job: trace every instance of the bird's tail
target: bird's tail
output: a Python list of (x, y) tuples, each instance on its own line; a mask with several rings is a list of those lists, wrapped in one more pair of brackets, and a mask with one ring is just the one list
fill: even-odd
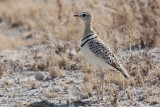
[(122, 64), (120, 67), (120, 71), (123, 75), (124, 77), (128, 79), (129, 77), (130, 79), (130, 76), (127, 71)]

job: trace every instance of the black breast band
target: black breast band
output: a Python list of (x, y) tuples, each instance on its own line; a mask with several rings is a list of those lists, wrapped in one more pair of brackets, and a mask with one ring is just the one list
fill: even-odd
[[(86, 40), (82, 45), (81, 43), (81, 47), (82, 47), (89, 41), (93, 39), (97, 38), (97, 35), (96, 37)], [(84, 39), (83, 38), (83, 40), (84, 40)]]

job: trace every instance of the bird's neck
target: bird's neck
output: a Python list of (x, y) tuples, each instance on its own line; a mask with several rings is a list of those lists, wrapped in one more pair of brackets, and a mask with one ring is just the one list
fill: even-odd
[(92, 24), (90, 23), (85, 23), (85, 27), (83, 37), (85, 37), (90, 34), (95, 32), (94, 31), (92, 28)]

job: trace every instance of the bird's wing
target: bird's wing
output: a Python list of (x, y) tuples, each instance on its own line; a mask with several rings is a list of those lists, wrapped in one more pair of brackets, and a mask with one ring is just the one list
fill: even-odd
[(130, 77), (127, 71), (122, 64), (118, 59), (110, 48), (102, 41), (98, 38), (96, 39), (94, 39), (88, 42), (89, 48), (97, 57), (99, 57), (107, 63), (119, 71), (124, 75), (124, 77), (128, 78)]

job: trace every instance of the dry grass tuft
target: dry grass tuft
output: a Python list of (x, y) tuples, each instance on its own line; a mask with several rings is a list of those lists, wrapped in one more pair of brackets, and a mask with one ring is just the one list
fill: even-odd
[(88, 73), (89, 74), (93, 72), (94, 71), (96, 71), (96, 68), (92, 65), (89, 63), (85, 63), (85, 65), (83, 61), (82, 68), (81, 69), (83, 73)]
[(92, 95), (92, 84), (91, 84), (87, 82), (85, 83), (81, 83), (81, 92), (80, 96), (85, 99), (91, 97)]
[(66, 75), (66, 74), (64, 70), (60, 70), (59, 75), (60, 78), (64, 78)]
[(48, 69), (48, 66), (45, 61), (43, 62), (41, 62), (35, 63), (36, 64), (32, 67), (35, 69), (32, 70), (40, 70), (44, 71), (44, 70)]
[(160, 81), (160, 70), (158, 71), (157, 72), (157, 76)]
[(56, 98), (58, 95), (58, 93), (54, 92), (46, 92), (45, 95), (47, 98)]
[(153, 91), (150, 87), (148, 90), (147, 88), (146, 98), (150, 98), (148, 97), (152, 95), (152, 91)]
[(160, 103), (159, 98), (156, 98), (152, 100), (149, 102), (153, 105), (158, 104)]
[(136, 82), (134, 77), (131, 77), (130, 80), (130, 85), (132, 86), (136, 86)]
[(16, 103), (12, 106), (15, 107), (22, 107), (22, 104), (19, 102), (14, 102)]
[(32, 80), (31, 83), (31, 89), (36, 89), (37, 88), (36, 83), (37, 85), (37, 81), (36, 80)]
[(136, 69), (132, 70), (132, 71), (130, 75), (135, 77), (136, 75), (140, 74), (140, 70), (142, 69)]
[(9, 91), (8, 88), (8, 86), (6, 85), (4, 85), (4, 89), (7, 91)]
[(58, 93), (54, 92), (52, 92), (50, 97), (52, 98), (56, 98), (58, 95)]
[(67, 105), (71, 104), (70, 103), (70, 100), (68, 98), (67, 100)]
[(45, 56), (44, 56), (41, 54), (37, 52), (39, 51), (35, 51), (34, 56), (34, 64), (32, 65), (30, 65), (30, 69), (38, 71), (36, 70), (47, 70), (48, 69), (48, 65), (46, 61), (44, 60), (46, 59)]
[(49, 73), (51, 78), (54, 78), (58, 77), (58, 73), (60, 70), (56, 65), (55, 67), (53, 66), (49, 68)]
[(65, 68), (69, 67), (70, 63), (69, 64), (69, 59), (66, 57), (57, 57), (57, 59), (55, 59), (57, 64), (58, 64), (59, 68), (62, 69), (67, 69)]
[(89, 74), (85, 74), (83, 78), (84, 83), (85, 82), (89, 82), (90, 80), (90, 75)]
[(123, 90), (125, 87), (125, 80), (124, 79), (120, 79), (116, 81), (115, 84), (118, 85), (120, 90)]
[(51, 78), (57, 78), (59, 75), (60, 78), (64, 78), (65, 77), (65, 73), (64, 70), (59, 69), (59, 67), (57, 66), (53, 66), (49, 67), (49, 74)]
[[(107, 71), (105, 74), (105, 79), (106, 77), (105, 81), (108, 83), (113, 83), (119, 86), (119, 89), (123, 90), (126, 86), (127, 84), (127, 80), (125, 80), (125, 79), (119, 72), (115, 71)], [(115, 77), (116, 77), (116, 78), (115, 79)]]
[(126, 91), (129, 99), (132, 99), (133, 95), (132, 97), (131, 91), (128, 90)]
[(59, 104), (62, 104), (62, 97), (60, 97), (59, 100)]
[(41, 95), (40, 98), (42, 101), (45, 100), (47, 100), (47, 97), (43, 95)]
[(110, 99), (111, 105), (114, 105), (112, 106), (117, 107), (118, 103), (121, 99), (122, 97), (119, 92), (118, 92), (115, 90), (111, 90), (110, 95)]
[(64, 84), (64, 89), (65, 91), (69, 89), (69, 85), (68, 84)]
[(12, 98), (14, 98), (18, 95), (17, 94), (15, 91), (12, 95)]
[(141, 74), (138, 74), (137, 77), (137, 83), (140, 85), (144, 86), (144, 82), (143, 78)]
[(0, 63), (0, 79), (1, 77), (4, 73), (6, 70), (6, 66), (5, 65)]
[(10, 84), (10, 83), (6, 78), (3, 82), (4, 85), (9, 86)]

